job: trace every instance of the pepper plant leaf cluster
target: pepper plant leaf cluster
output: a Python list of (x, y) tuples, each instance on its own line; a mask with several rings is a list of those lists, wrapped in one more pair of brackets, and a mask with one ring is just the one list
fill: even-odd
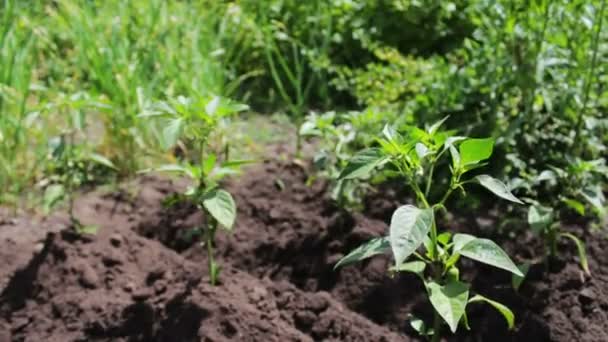
[[(502, 248), (489, 239), (439, 229), (437, 221), (438, 214), (444, 210), (448, 200), (455, 191), (466, 195), (466, 187), (477, 184), (499, 197), (517, 204), (524, 204), (510, 192), (506, 184), (487, 174), (468, 175), (486, 165), (493, 152), (494, 140), (490, 138), (479, 139), (456, 136), (452, 132), (439, 130), (444, 119), (424, 130), (417, 127), (406, 127), (399, 131), (388, 125), (383, 129), (382, 136), (376, 139), (378, 146), (362, 150), (353, 156), (340, 174), (341, 179), (366, 178), (374, 169), (383, 168), (396, 170), (415, 195), (417, 204), (408, 204), (398, 207), (392, 215), (387, 235), (373, 239), (357, 248), (339, 260), (335, 267), (344, 266), (379, 254), (392, 253), (394, 264), (389, 272), (408, 272), (416, 274), (424, 283), (429, 300), (434, 309), (435, 317), (432, 325), (417, 321), (414, 325), (420, 328), (420, 333), (438, 341), (441, 335), (442, 324), (446, 324), (451, 332), (455, 332), (460, 324), (468, 327), (466, 309), (469, 304), (481, 302), (490, 305), (503, 315), (509, 328), (514, 327), (514, 315), (507, 307), (480, 294), (471, 295), (471, 285), (460, 279), (458, 261), (463, 257), (507, 271), (516, 276), (523, 277), (523, 273)], [(435, 168), (448, 166), (452, 175), (448, 183), (434, 177)], [(443, 187), (443, 196), (433, 199), (430, 189)]]
[(178, 164), (166, 164), (152, 169), (142, 170), (142, 172), (173, 172), (189, 178), (195, 183), (184, 194), (186, 199), (197, 205), (205, 214), (205, 222), (194, 230), (203, 232), (204, 238), (202, 245), (206, 248), (208, 261), (209, 280), (212, 285), (217, 285), (221, 268), (214, 260), (214, 248), (216, 231), (220, 228), (230, 232), (234, 228), (237, 212), (237, 206), (231, 194), (220, 186), (221, 180), (227, 176), (237, 174), (242, 165), (251, 162), (246, 160), (230, 160), (227, 146), (214, 146), (220, 151), (215, 151), (211, 142), (213, 138), (221, 140), (221, 135), (217, 135), (217, 130), (225, 118), (247, 107), (216, 96), (199, 98), (195, 100), (182, 97), (166, 102), (158, 102), (151, 105), (139, 116), (153, 120), (160, 120), (162, 129), (159, 137), (161, 144), (169, 148), (179, 143), (181, 139), (188, 139), (194, 143), (193, 161), (185, 160)]

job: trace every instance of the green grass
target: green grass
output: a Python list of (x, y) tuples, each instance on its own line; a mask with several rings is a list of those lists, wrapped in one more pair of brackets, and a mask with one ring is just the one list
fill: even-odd
[[(193, 99), (215, 95), (247, 103), (255, 110), (287, 112), (296, 125), (309, 110), (363, 110), (368, 105), (413, 124), (452, 115), (447, 124), (463, 133), (478, 135), (487, 133), (499, 137), (499, 146), (511, 157), (522, 155), (521, 166), (504, 174), (538, 171), (564, 154), (560, 148), (538, 154), (533, 147), (543, 142), (578, 141), (577, 151), (570, 153), (593, 159), (608, 147), (605, 113), (608, 103), (606, 92), (608, 24), (599, 22), (605, 15), (605, 0), (581, 1), (515, 1), (457, 0), (449, 2), (430, 1), (431, 6), (390, 1), (349, 1), (339, 2), (281, 0), (189, 1), (139, 0), (62, 0), (52, 1), (0, 0), (0, 202), (15, 202), (25, 190), (44, 186), (49, 140), (74, 131), (77, 143), (112, 160), (120, 177), (128, 177), (159, 159), (175, 158), (161, 147), (158, 140), (159, 127), (137, 116), (148, 104), (184, 96)], [(232, 148), (241, 154), (258, 154), (276, 138), (274, 121), (248, 116), (228, 128), (242, 144)], [(410, 46), (406, 37), (426, 36), (425, 46)], [(561, 125), (554, 130), (546, 121)], [(394, 29), (408, 27), (407, 34)]]
[(137, 117), (146, 103), (180, 95), (191, 97), (211, 95), (231, 96), (248, 75), (236, 75), (230, 68), (247, 51), (241, 46), (247, 42), (243, 25), (236, 25), (229, 5), (208, 1), (193, 3), (160, 1), (109, 1), (61, 0), (54, 3), (30, 3), (14, 0), (3, 0), (0, 21), (0, 159), (0, 202), (12, 202), (17, 194), (41, 180), (47, 155), (47, 140), (64, 132), (79, 131), (82, 143), (111, 159), (118, 166), (120, 176), (133, 175), (151, 155), (156, 155), (159, 150), (152, 126)]

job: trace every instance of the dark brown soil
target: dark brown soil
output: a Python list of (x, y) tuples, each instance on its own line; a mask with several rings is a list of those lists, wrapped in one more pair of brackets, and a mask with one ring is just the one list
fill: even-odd
[[(307, 185), (307, 172), (299, 165), (268, 162), (253, 167), (227, 186), (236, 199), (240, 211), (233, 235), (219, 232), (216, 255), (222, 266), (221, 283), (215, 287), (208, 285), (206, 257), (189, 231), (203, 220), (195, 206), (181, 204), (167, 209), (162, 205), (163, 199), (186, 186), (183, 182), (148, 176), (110, 193), (94, 192), (82, 195), (77, 204), (77, 215), (86, 223), (100, 225), (98, 235), (81, 237), (70, 232), (65, 215), (60, 214), (44, 219), (0, 216), (0, 341), (331, 341), (405, 341), (418, 339), (407, 322), (409, 313), (429, 319), (431, 312), (418, 279), (405, 275), (390, 278), (385, 274), (390, 259), (381, 256), (334, 272), (333, 265), (345, 253), (371, 237), (385, 234), (391, 209), (397, 202), (371, 196), (363, 213), (350, 214), (334, 206), (325, 196), (327, 184), (320, 180)], [(564, 255), (547, 270), (543, 264), (535, 265), (518, 293), (511, 290), (509, 274), (463, 261), (464, 277), (473, 282), (474, 291), (501, 301), (515, 309), (517, 328), (509, 333), (500, 315), (482, 305), (472, 306), (468, 312), (472, 330), (449, 338), (456, 341), (608, 341), (608, 241), (602, 236), (594, 236), (577, 226), (566, 228), (587, 239), (592, 278), (580, 273), (573, 246), (564, 244)], [(542, 253), (539, 242), (527, 235), (512, 237), (492, 234), (492, 216), (484, 224), (466, 219), (449, 219), (456, 229), (494, 238), (519, 260), (538, 260)]]

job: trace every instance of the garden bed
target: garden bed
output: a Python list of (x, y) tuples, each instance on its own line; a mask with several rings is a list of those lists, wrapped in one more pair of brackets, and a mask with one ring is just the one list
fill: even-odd
[[(410, 313), (428, 320), (432, 315), (419, 279), (406, 274), (391, 278), (385, 274), (391, 259), (379, 257), (334, 272), (333, 267), (336, 261), (359, 244), (386, 231), (391, 206), (395, 207), (399, 201), (369, 198), (362, 213), (349, 213), (336, 207), (326, 196), (327, 184), (320, 179), (308, 185), (305, 167), (289, 163), (270, 161), (249, 168), (237, 179), (226, 184), (238, 204), (238, 216), (233, 235), (218, 234), (216, 254), (222, 269), (220, 285), (213, 287), (208, 284), (206, 258), (195, 239), (186, 234), (202, 220), (200, 211), (186, 204), (168, 208), (161, 204), (166, 196), (186, 188), (183, 182), (149, 175), (123, 185), (116, 191), (95, 191), (82, 195), (76, 203), (76, 213), (83, 222), (100, 226), (95, 236), (77, 236), (68, 229), (66, 215), (58, 214), (44, 219), (22, 216), (10, 219), (7, 213), (0, 215), (0, 341), (271, 341), (398, 341), (419, 340), (407, 321)], [(472, 282), (474, 292), (494, 298), (511, 307), (516, 315), (516, 328), (509, 332), (501, 316), (485, 306), (470, 306), (469, 315), (472, 332), (462, 330), (449, 341), (608, 341), (608, 242), (604, 237), (586, 238), (592, 276), (588, 277), (580, 270), (574, 249), (564, 245), (565, 253), (547, 269), (544, 264), (535, 265), (518, 293), (511, 289), (509, 273), (463, 261), (463, 277)], [(538, 260), (542, 255), (541, 244), (530, 236), (495, 235), (495, 213), (487, 215), (483, 222), (457, 217), (448, 222), (454, 229), (492, 238), (505, 248), (517, 261)], [(579, 236), (592, 237), (587, 229), (575, 226), (569, 228)]]

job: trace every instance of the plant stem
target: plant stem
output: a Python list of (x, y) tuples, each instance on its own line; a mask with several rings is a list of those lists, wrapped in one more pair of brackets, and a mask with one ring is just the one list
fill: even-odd
[(427, 178), (426, 186), (424, 194), (426, 196), (430, 195), (429, 194), (431, 185), (433, 177), (435, 162), (437, 161), (433, 160), (431, 162), (431, 166), (429, 172), (429, 174)]
[(444, 205), (444, 204), (447, 200), (453, 191), (453, 189), (451, 185), (450, 189), (448, 189), (438, 204), (439, 205)]
[(549, 234), (548, 238), (549, 250), (549, 258), (552, 259), (557, 255), (557, 233), (556, 231), (552, 229)]
[[(295, 156), (296, 158), (300, 158), (301, 156), (301, 152), (302, 138), (298, 131), (297, 133), (296, 131), (296, 147)], [(298, 127), (299, 129), (299, 126)]]
[(439, 314), (438, 314), (436, 310), (433, 310), (434, 315), (433, 322), (433, 336), (431, 340), (431, 342), (438, 342), (441, 340), (441, 336), (440, 332), (441, 328), (441, 318)]
[(226, 144), (224, 147), (224, 162), (228, 162), (230, 157), (230, 145), (231, 144), (227, 143)]
[(213, 246), (216, 224), (214, 220), (212, 219), (209, 226), (206, 230), (206, 239), (205, 243), (207, 252), (210, 283), (213, 286), (215, 286), (217, 282), (217, 278), (216, 267), (214, 260), (213, 254)]

